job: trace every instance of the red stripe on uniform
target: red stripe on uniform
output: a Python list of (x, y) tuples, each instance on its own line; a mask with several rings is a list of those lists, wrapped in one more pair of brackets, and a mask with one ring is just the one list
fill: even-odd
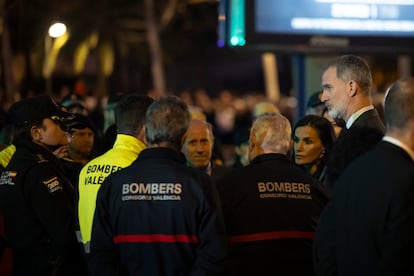
[(278, 239), (298, 238), (313, 239), (314, 237), (314, 232), (291, 231), (278, 231), (276, 232), (270, 232), (258, 233), (242, 235), (234, 235), (229, 237), (229, 242), (232, 243), (237, 243), (248, 242)]
[(183, 235), (179, 234), (177, 235), (155, 234), (149, 234), (147, 235), (121, 235), (115, 236), (113, 240), (115, 244), (120, 243), (150, 243), (154, 242), (169, 243), (198, 243), (199, 241), (198, 237), (194, 235)]

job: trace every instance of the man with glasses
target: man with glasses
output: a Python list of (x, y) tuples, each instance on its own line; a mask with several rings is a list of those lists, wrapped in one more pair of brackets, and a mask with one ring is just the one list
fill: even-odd
[(16, 151), (0, 177), (0, 208), (3, 212), (5, 225), (5, 239), (13, 252), (14, 268), (14, 275), (86, 275), (85, 266), (80, 248), (77, 242), (75, 231), (75, 221), (74, 190), (64, 175), (56, 157), (52, 152), (68, 142), (64, 122), (70, 115), (59, 108), (49, 96), (36, 96), (15, 103), (9, 110), (10, 119), (14, 127), (13, 131), (14, 137), (13, 143), (16, 147)]
[(76, 191), (77, 189), (80, 171), (83, 167), (92, 157), (95, 139), (95, 129), (89, 118), (80, 114), (74, 114), (72, 119), (68, 120), (66, 124), (67, 130), (68, 144), (66, 148), (67, 150), (67, 155), (59, 160), (64, 169), (66, 176), (75, 188)]

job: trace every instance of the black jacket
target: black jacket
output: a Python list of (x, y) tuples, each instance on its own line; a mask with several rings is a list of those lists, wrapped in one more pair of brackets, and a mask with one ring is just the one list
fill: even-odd
[(92, 232), (90, 266), (93, 275), (149, 275), (153, 276), (184, 275), (216, 275), (220, 273), (222, 262), (226, 254), (224, 226), (215, 188), (207, 175), (196, 169), (186, 167), (184, 156), (166, 148), (149, 148), (142, 151), (137, 160), (128, 167), (109, 176), (104, 182), (99, 190)]
[(319, 183), (285, 156), (280, 154), (264, 154), (253, 159), (249, 165), (235, 170), (218, 184), (220, 198), (222, 205), (229, 245), (229, 255), (226, 265), (226, 275), (312, 275), (312, 243), (315, 229), (321, 212), (327, 201), (327, 196)]
[(414, 163), (410, 156), (403, 150), (393, 144), (384, 141), (379, 143), (372, 151), (352, 162), (335, 184), (332, 198), (323, 212), (318, 226), (314, 249), (315, 255), (315, 266), (317, 275), (354, 275), (407, 275), (412, 269), (412, 264), (414, 257)]
[(331, 190), (334, 185), (336, 180), (347, 166), (357, 157), (370, 150), (381, 140), (385, 132), (385, 128), (376, 110), (374, 109), (366, 112), (356, 119), (349, 129), (344, 127), (334, 145), (328, 159), (325, 184)]
[(73, 189), (64, 176), (56, 158), (50, 151), (30, 141), (23, 141), (15, 140), (16, 152), (0, 177), (0, 207), (4, 215), (5, 227), (5, 239), (13, 251), (14, 269), (14, 275), (82, 275), (86, 272), (82, 254), (75, 235), (75, 214)]

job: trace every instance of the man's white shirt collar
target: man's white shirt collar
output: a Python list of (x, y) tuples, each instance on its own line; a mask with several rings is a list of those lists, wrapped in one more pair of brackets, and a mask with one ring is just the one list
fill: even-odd
[(351, 115), (347, 122), (346, 123), (346, 128), (349, 129), (355, 121), (358, 118), (364, 113), (370, 110), (373, 110), (374, 108), (374, 106), (372, 105), (368, 106), (367, 106), (360, 109)]
[(414, 151), (409, 147), (405, 144), (401, 142), (401, 141), (389, 136), (384, 136), (382, 139), (382, 140), (393, 144), (401, 148), (408, 153), (413, 160), (414, 162)]

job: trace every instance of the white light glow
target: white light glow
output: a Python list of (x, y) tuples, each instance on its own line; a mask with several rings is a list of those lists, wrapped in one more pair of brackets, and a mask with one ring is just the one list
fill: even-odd
[(48, 31), (49, 36), (55, 38), (59, 37), (65, 34), (67, 29), (65, 24), (61, 23), (53, 23), (55, 24), (51, 25)]
[(351, 4), (353, 5), (345, 4), (332, 4), (331, 7), (331, 13), (332, 17), (337, 18), (369, 18), (370, 16), (370, 7), (369, 5), (365, 5), (359, 4), (361, 5)]

